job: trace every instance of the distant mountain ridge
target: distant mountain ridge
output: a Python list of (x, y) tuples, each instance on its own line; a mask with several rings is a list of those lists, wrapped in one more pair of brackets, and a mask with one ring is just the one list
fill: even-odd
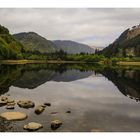
[(113, 56), (118, 57), (123, 57), (132, 56), (139, 57), (140, 55), (140, 25), (136, 26), (133, 26), (133, 27), (126, 30), (120, 35), (118, 39), (117, 39), (111, 44), (107, 47), (100, 52), (106, 56), (111, 57)]
[(68, 53), (69, 54), (75, 54), (84, 52), (85, 53), (93, 53), (96, 51), (94, 49), (87, 45), (73, 41), (67, 40), (54, 40), (53, 42), (55, 45), (56, 50), (60, 50), (61, 49)]
[(26, 51), (38, 51), (42, 53), (45, 53), (54, 52), (55, 50), (54, 44), (49, 40), (48, 40), (45, 38), (34, 32), (21, 32), (23, 33), (14, 34), (13, 36), (19, 41), (23, 44)]
[(69, 40), (53, 40), (55, 41), (48, 40), (45, 38), (34, 32), (21, 32), (23, 33), (19, 33), (12, 35), (22, 44), (23, 44), (24, 47), (26, 51), (38, 51), (42, 53), (48, 53), (57, 51), (62, 50), (68, 53), (68, 54), (72, 54), (83, 53), (81, 52), (86, 53), (94, 53), (95, 51), (94, 49), (87, 45), (80, 43)]

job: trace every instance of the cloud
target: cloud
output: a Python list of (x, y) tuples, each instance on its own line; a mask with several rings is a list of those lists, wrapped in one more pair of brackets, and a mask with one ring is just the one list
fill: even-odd
[(0, 24), (7, 27), (10, 31), (11, 33), (15, 33), (33, 31), (51, 40), (55, 40), (59, 39), (64, 40), (72, 40), (77, 41), (88, 44), (92, 46), (106, 46), (110, 43), (114, 41), (122, 32), (128, 28), (133, 26), (139, 24), (140, 14), (140, 9), (136, 9), (128, 8), (123, 9), (115, 8), (117, 9), (110, 8), (112, 9), (104, 8), (79, 8), (81, 9), (75, 8), (53, 8), (31, 9), (33, 8), (28, 9), (26, 8), (18, 9), (14, 8), (16, 9), (0, 9)]

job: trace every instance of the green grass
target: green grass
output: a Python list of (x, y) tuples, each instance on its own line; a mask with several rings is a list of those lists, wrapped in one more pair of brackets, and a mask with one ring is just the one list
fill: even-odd
[(125, 61), (119, 61), (121, 62), (117, 62), (117, 64), (122, 65), (135, 65), (140, 66), (140, 62), (136, 62), (132, 61), (131, 62)]

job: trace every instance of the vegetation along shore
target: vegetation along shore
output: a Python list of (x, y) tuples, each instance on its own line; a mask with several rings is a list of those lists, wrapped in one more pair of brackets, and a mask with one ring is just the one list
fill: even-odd
[[(10, 34), (9, 30), (3, 26), (0, 25), (0, 63), (3, 64), (17, 64), (38, 63), (96, 63), (110, 65), (110, 64), (127, 65), (140, 65), (140, 38), (139, 40), (140, 32), (140, 26), (135, 26), (131, 29), (128, 29), (121, 34), (118, 39), (113, 42), (113, 43), (106, 47), (102, 50), (94, 49), (86, 45), (71, 41), (51, 41), (44, 38), (36, 33), (32, 32), (26, 33), (13, 34), (15, 35)], [(69, 49), (66, 49), (67, 45)], [(74, 51), (74, 47), (75, 49), (77, 51)]]

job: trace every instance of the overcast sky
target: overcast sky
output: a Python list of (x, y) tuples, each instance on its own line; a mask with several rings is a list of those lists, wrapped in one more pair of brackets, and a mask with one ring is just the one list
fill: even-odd
[(27, 32), (31, 31), (36, 32), (46, 38), (50, 40), (71, 40), (76, 41), (87, 44), (91, 46), (107, 46), (108, 44), (113, 42), (122, 32), (128, 28), (138, 24), (140, 23), (140, 9), (93, 9), (87, 9), (83, 8), (77, 9), (54, 9), (50, 8), (52, 9), (45, 8), (47, 9), (0, 9), (0, 24), (8, 28), (12, 34), (22, 32)]

